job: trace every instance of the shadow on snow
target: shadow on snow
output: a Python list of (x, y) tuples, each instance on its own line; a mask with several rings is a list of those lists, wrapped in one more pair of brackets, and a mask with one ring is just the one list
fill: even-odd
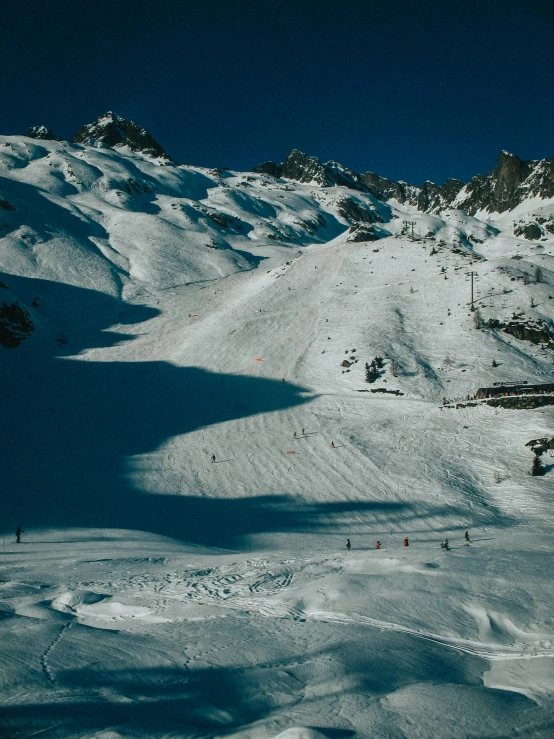
[[(306, 388), (274, 380), (237, 375), (223, 375), (192, 367), (179, 367), (166, 362), (101, 362), (53, 356), (62, 352), (73, 355), (92, 346), (109, 346), (134, 337), (104, 330), (117, 322), (135, 326), (160, 314), (156, 309), (128, 304), (107, 295), (59, 283), (0, 275), (11, 288), (9, 295), (29, 305), (33, 295), (41, 295), (40, 319), (35, 335), (13, 351), (1, 349), (4, 398), (0, 423), (2, 437), (4, 501), (3, 520), (11, 529), (21, 522), (26, 527), (76, 527), (142, 530), (216, 547), (236, 547), (245, 535), (266, 532), (289, 532), (340, 526), (356, 512), (386, 512), (390, 519), (408, 520), (438, 511), (423, 511), (408, 503), (360, 501), (305, 505), (291, 497), (268, 495), (265, 489), (258, 496), (228, 499), (201, 497), (195, 491), (176, 488), (173, 495), (155, 494), (136, 489), (127, 475), (127, 458), (151, 452), (175, 435), (184, 435), (197, 429), (256, 414), (277, 411), (311, 401)], [(49, 321), (68, 333), (69, 344), (58, 348), (52, 331), (43, 330)], [(208, 460), (203, 457), (191, 462), (203, 467)]]

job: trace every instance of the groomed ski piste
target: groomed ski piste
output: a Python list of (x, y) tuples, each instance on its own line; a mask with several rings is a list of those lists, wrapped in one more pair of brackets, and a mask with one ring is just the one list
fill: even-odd
[[(533, 455), (526, 442), (553, 435), (553, 406), (518, 409), (464, 403), (480, 388), (506, 382), (552, 383), (554, 351), (482, 325), (491, 318), (506, 322), (514, 314), (550, 325), (554, 316), (554, 236), (531, 242), (513, 236), (513, 222), (531, 213), (554, 214), (554, 202), (535, 199), (504, 215), (447, 210), (435, 216), (340, 187), (325, 188), (254, 174), (169, 165), (132, 152), (0, 136), (0, 301), (26, 309), (35, 329), (14, 349), (0, 347), (2, 382), (2, 545), (0, 564), (0, 731), (1, 737), (315, 739), (551, 737), (554, 733), (553, 512), (554, 459), (543, 454), (544, 476), (530, 476)], [(353, 243), (336, 203), (347, 196), (382, 218), (380, 240)], [(366, 364), (383, 359), (376, 382), (366, 382)], [(470, 307), (470, 272), (479, 322)], [(15, 542), (16, 525), (24, 527), (21, 544)]]

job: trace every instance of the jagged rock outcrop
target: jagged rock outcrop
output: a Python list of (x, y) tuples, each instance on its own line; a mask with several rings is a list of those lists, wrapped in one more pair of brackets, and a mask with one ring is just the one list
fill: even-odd
[(405, 202), (407, 198), (407, 190), (410, 186), (406, 183), (402, 181), (398, 182), (387, 179), (371, 172), (367, 172), (361, 175), (362, 182), (365, 184), (369, 192), (375, 197), (382, 200), (394, 199), (400, 202)]
[[(292, 150), (284, 163), (266, 162), (255, 167), (252, 171), (304, 182), (313, 182), (326, 187), (337, 185), (366, 192), (383, 201), (392, 199), (415, 206), (422, 212), (436, 213), (446, 208), (455, 208), (463, 210), (472, 215), (481, 210), (500, 213), (511, 210), (525, 200), (537, 196), (541, 198), (554, 198), (554, 157), (550, 159), (525, 161), (505, 150), (500, 153), (497, 166), (486, 175), (476, 175), (466, 184), (457, 179), (450, 178), (442, 185), (427, 181), (421, 186), (413, 185), (403, 181), (393, 181), (371, 172), (359, 174), (333, 161), (323, 164), (315, 157), (309, 156), (297, 150)], [(531, 235), (526, 238), (539, 238)]]
[(43, 125), (37, 125), (39, 126), (34, 126), (28, 129), (27, 133), (25, 135), (28, 137), (41, 140), (45, 140), (62, 141), (60, 137), (55, 136), (55, 134), (49, 129)]
[(459, 192), (464, 186), (463, 182), (453, 178), (449, 178), (444, 185), (441, 186), (427, 180), (418, 193), (416, 201), (412, 204), (417, 205), (418, 209), (424, 212), (435, 213), (443, 209), (451, 206)]
[(527, 321), (511, 320), (505, 323), (497, 319), (490, 319), (483, 324), (488, 328), (500, 329), (520, 340), (528, 341), (534, 344), (543, 344), (547, 346), (551, 349), (554, 349), (554, 335), (546, 322), (540, 320), (532, 321)]
[(0, 308), (0, 345), (6, 348), (11, 349), (17, 348), (22, 342), (32, 334), (35, 328), (28, 311), (21, 307), (17, 301), (8, 305), (3, 301)]
[(146, 130), (135, 123), (124, 119), (110, 111), (94, 122), (79, 129), (72, 138), (73, 143), (92, 145), (99, 143), (112, 148), (127, 146), (131, 151), (141, 153), (151, 157), (158, 158), (171, 162), (171, 158), (160, 145)]
[(413, 205), (423, 212), (434, 213), (446, 208), (453, 207), (463, 210), (472, 215), (481, 210), (492, 212), (505, 212), (513, 209), (526, 199), (536, 196), (543, 198), (554, 198), (554, 158), (537, 161), (524, 161), (515, 155), (503, 150), (499, 155), (497, 166), (486, 175), (476, 175), (465, 185), (459, 180), (451, 178), (442, 186), (428, 181), (422, 186), (409, 185), (408, 183), (390, 181), (369, 171), (362, 176), (362, 180), (374, 196), (383, 199), (393, 198), (401, 202)]
[(282, 177), (304, 183), (309, 183), (313, 182), (324, 187), (330, 187), (336, 185), (342, 186), (357, 190), (367, 191), (360, 175), (334, 161), (329, 161), (323, 165), (316, 156), (309, 156), (293, 148), (284, 163), (278, 164), (271, 161), (265, 162), (253, 168), (252, 172), (267, 174), (278, 178)]
[(364, 224), (372, 224), (378, 222), (383, 223), (383, 218), (376, 208), (370, 208), (365, 204), (363, 204), (351, 197), (342, 197), (336, 201), (337, 210), (340, 215), (351, 223)]
[(347, 240), (347, 242), (351, 242), (358, 243), (356, 242), (376, 241), (382, 238), (384, 238), (390, 235), (388, 231), (379, 228), (372, 224), (356, 223), (351, 226)]
[(524, 223), (516, 224), (513, 231), (514, 235), (524, 238), (528, 240), (537, 240), (541, 238), (543, 234), (542, 230), (538, 224), (534, 222)]
[(502, 212), (513, 209), (524, 199), (519, 189), (533, 171), (537, 162), (525, 162), (518, 157), (506, 151), (502, 151), (499, 156), (497, 166), (485, 176), (478, 175), (471, 179), (458, 199), (457, 207), (461, 208), (472, 215), (481, 209), (490, 212)]

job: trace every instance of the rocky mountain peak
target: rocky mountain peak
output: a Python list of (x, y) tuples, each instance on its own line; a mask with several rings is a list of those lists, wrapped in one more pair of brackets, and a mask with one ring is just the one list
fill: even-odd
[(132, 151), (142, 153), (152, 157), (163, 159), (170, 162), (171, 158), (154, 138), (143, 128), (137, 124), (120, 117), (110, 110), (94, 122), (86, 125), (79, 129), (72, 138), (72, 142), (86, 145), (99, 143), (112, 148), (126, 146)]
[(265, 162), (253, 168), (253, 172), (267, 174), (277, 177), (282, 177), (304, 183), (316, 183), (324, 187), (339, 185), (357, 190), (368, 191), (358, 174), (334, 161), (329, 161), (324, 164), (315, 156), (310, 156), (296, 149), (292, 149), (284, 162), (278, 164), (272, 161)]
[(25, 135), (28, 137), (41, 140), (48, 140), (61, 141), (62, 139), (58, 137), (49, 129), (43, 125), (37, 125), (39, 126), (34, 126), (28, 129), (27, 133)]
[(254, 167), (252, 171), (309, 183), (313, 182), (326, 187), (337, 185), (366, 192), (381, 200), (392, 199), (415, 206), (422, 212), (437, 213), (446, 208), (456, 207), (472, 215), (479, 211), (502, 212), (512, 210), (529, 197), (554, 198), (554, 158), (526, 161), (506, 150), (500, 151), (497, 166), (486, 175), (476, 175), (466, 184), (456, 178), (450, 178), (441, 186), (427, 180), (423, 185), (413, 185), (401, 180), (393, 181), (372, 172), (359, 174), (333, 161), (322, 164), (317, 157), (307, 155), (294, 148), (282, 164), (270, 161)]

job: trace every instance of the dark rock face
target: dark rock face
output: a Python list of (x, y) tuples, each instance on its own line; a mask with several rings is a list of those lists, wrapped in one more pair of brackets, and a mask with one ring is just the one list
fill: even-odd
[(375, 197), (382, 200), (394, 199), (400, 202), (405, 202), (407, 198), (407, 184), (403, 182), (397, 182), (389, 180), (371, 172), (367, 172), (360, 177), (370, 193)]
[(439, 212), (446, 208), (455, 207), (473, 215), (478, 211), (503, 212), (513, 209), (526, 199), (536, 196), (547, 198), (554, 198), (554, 157), (550, 159), (525, 161), (506, 151), (500, 153), (497, 166), (486, 175), (476, 175), (465, 185), (459, 180), (450, 178), (441, 186), (427, 180), (421, 187), (401, 181), (393, 181), (371, 172), (358, 174), (333, 161), (323, 164), (315, 157), (311, 157), (296, 150), (292, 150), (284, 163), (266, 162), (255, 167), (252, 171), (278, 177), (284, 177), (301, 182), (313, 182), (326, 187), (337, 185), (366, 192), (383, 201), (390, 199), (416, 206), (420, 211), (431, 213)]
[(253, 167), (252, 171), (256, 173), (263, 174), (267, 174), (274, 177), (279, 178), (281, 175), (281, 169), (282, 165), (279, 165), (271, 161), (267, 161)]
[(373, 225), (361, 224), (356, 223), (351, 226), (347, 240), (349, 242), (353, 242), (355, 243), (367, 241), (375, 241), (390, 235), (390, 234), (383, 229), (379, 230)]
[(113, 148), (120, 146), (128, 146), (132, 151), (142, 153), (152, 157), (164, 159), (171, 163), (171, 158), (150, 134), (143, 128), (132, 122), (119, 117), (110, 111), (92, 123), (84, 126), (76, 132), (71, 142), (86, 145), (97, 142)]
[(9, 305), (3, 302), (0, 308), (0, 345), (6, 348), (11, 349), (17, 348), (26, 338), (32, 334), (35, 328), (28, 311), (25, 310), (16, 302)]
[(479, 175), (471, 179), (466, 188), (466, 196), (461, 200), (460, 207), (472, 215), (479, 210), (502, 212), (513, 209), (523, 199), (518, 190), (533, 170), (533, 165), (537, 162), (525, 162), (509, 152), (504, 151), (499, 154), (497, 167), (485, 176)]
[(519, 224), (514, 227), (514, 235), (522, 237), (528, 240), (537, 240), (541, 238), (543, 232), (538, 224), (530, 222), (532, 223), (527, 223)]
[(494, 208), (500, 212), (513, 208), (518, 202), (517, 197), (514, 201), (514, 196), (517, 190), (524, 180), (528, 177), (532, 170), (531, 163), (523, 161), (516, 156), (507, 152), (502, 151), (499, 156), (497, 165), (493, 177), (495, 188), (493, 204), (498, 207)]
[(343, 197), (337, 201), (336, 205), (338, 213), (344, 218), (352, 223), (363, 224), (371, 224), (377, 222), (383, 222), (383, 218), (377, 210), (366, 207), (351, 197)]
[(314, 182), (320, 186), (327, 187), (338, 185), (361, 191), (367, 191), (361, 176), (333, 161), (322, 164), (316, 156), (309, 156), (293, 148), (284, 163), (278, 164), (274, 162), (265, 162), (253, 168), (253, 172), (266, 174), (276, 177), (282, 177), (304, 183)]
[(25, 135), (28, 137), (41, 140), (46, 140), (63, 141), (60, 137), (55, 136), (55, 134), (49, 129), (42, 125), (37, 126), (30, 127)]
[(504, 328), (504, 332), (509, 334), (520, 340), (525, 340), (535, 344), (546, 344), (549, 348), (554, 349), (554, 339), (547, 324), (538, 322), (534, 325), (510, 321)]
[(461, 181), (450, 178), (442, 187), (429, 181), (425, 182), (421, 188), (417, 196), (416, 202), (411, 204), (417, 205), (418, 209), (424, 212), (437, 212), (445, 208), (450, 207), (457, 195), (464, 185)]
[(547, 345), (550, 349), (554, 349), (554, 337), (547, 323), (541, 321), (527, 322), (512, 320), (505, 323), (497, 319), (489, 319), (485, 324), (486, 328), (500, 329), (520, 340), (528, 341), (534, 344), (542, 344)]

